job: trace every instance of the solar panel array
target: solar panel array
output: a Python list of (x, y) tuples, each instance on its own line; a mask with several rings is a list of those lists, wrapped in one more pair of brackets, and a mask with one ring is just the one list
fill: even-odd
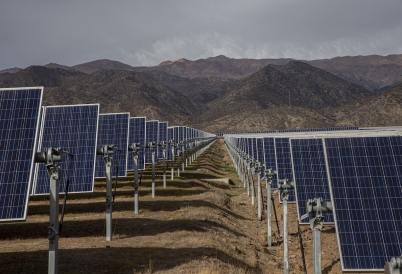
[[(69, 189), (69, 193), (89, 192), (93, 191), (97, 137), (98, 128), (99, 104), (88, 104), (86, 105), (60, 106), (51, 106), (43, 107), (42, 122), (39, 140), (38, 151), (51, 147), (55, 148), (59, 147), (75, 155), (73, 159), (61, 161), (60, 166), (65, 175), (60, 180), (60, 193), (64, 192), (67, 179), (71, 178)], [(33, 194), (49, 194), (50, 190), (48, 173), (44, 164), (36, 164), (36, 174), (34, 180), (34, 188)]]
[[(334, 213), (323, 213), (326, 223), (335, 222), (336, 231), (341, 258), (342, 270), (356, 272), (379, 272), (384, 270), (384, 263), (394, 257), (399, 257), (402, 252), (402, 140), (400, 128), (372, 128), (361, 131), (351, 126), (350, 131), (344, 130), (333, 130), (333, 134), (327, 132), (308, 134), (298, 132), (249, 135), (242, 134), (224, 136), (226, 143), (242, 150), (250, 156), (259, 159), (259, 146), (257, 140), (257, 156), (253, 151), (253, 145), (250, 139), (264, 138), (264, 155), (266, 168), (278, 169), (278, 179), (288, 179), (295, 182), (296, 190), (296, 197), (299, 218), (306, 213), (306, 203), (308, 199), (321, 198), (325, 201), (332, 201)], [(301, 222), (308, 223), (308, 219)]]
[[(129, 139), (129, 145), (133, 144), (134, 143), (140, 143), (142, 146), (140, 150), (139, 149), (138, 164), (138, 169), (141, 170), (145, 169), (145, 156), (146, 134), (146, 118), (144, 117), (132, 117), (134, 118), (130, 118)], [(128, 156), (128, 170), (133, 172), (134, 168), (134, 161), (131, 151)]]
[[(98, 134), (97, 149), (105, 145), (113, 145), (119, 148), (119, 150), (115, 150), (112, 156), (113, 160), (113, 165), (112, 176), (116, 176), (117, 171), (118, 169), (118, 176), (126, 176), (127, 172), (128, 149), (127, 151), (128, 143), (129, 125), (130, 113), (116, 113), (112, 114), (100, 114), (99, 117)], [(105, 166), (104, 161), (102, 156), (96, 157), (96, 161), (95, 178), (105, 178)]]
[(34, 87), (30, 88), (22, 88), (0, 89), (0, 148), (1, 152), (0, 169), (0, 221), (25, 220), (26, 217), (30, 185), (34, 163), (34, 154), (36, 151), (36, 138), (40, 122), (40, 113), (43, 91), (43, 87)]

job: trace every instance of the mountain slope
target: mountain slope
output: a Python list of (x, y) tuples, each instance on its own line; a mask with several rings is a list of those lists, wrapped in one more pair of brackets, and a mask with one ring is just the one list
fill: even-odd
[(36, 86), (45, 86), (45, 91), (43, 105), (53, 105), (91, 103), (100, 103), (102, 113), (123, 112), (130, 112), (132, 116), (147, 116), (147, 119), (153, 119), (166, 120), (174, 124), (187, 124), (193, 115), (197, 115), (201, 112), (201, 108), (196, 104), (176, 91), (143, 75), (134, 72), (105, 70), (96, 72), (89, 75), (79, 72), (74, 72), (58, 69), (51, 69), (43, 67), (30, 67), (15, 74), (1, 83), (1, 87)]
[(336, 125), (341, 126), (354, 124), (362, 127), (385, 126), (402, 126), (402, 84), (400, 84), (383, 92), (370, 97), (364, 98), (336, 108), (330, 108), (325, 110), (325, 114), (332, 119), (336, 120)]
[(97, 60), (90, 62), (85, 63), (76, 65), (71, 67), (72, 68), (77, 71), (80, 71), (88, 74), (101, 70), (121, 70), (132, 71), (135, 69), (131, 66), (117, 61), (114, 61), (106, 59), (100, 59), (102, 60)]

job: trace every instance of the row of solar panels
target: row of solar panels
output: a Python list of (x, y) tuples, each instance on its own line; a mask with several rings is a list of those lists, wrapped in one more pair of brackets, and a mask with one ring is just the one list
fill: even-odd
[(297, 202), (299, 223), (307, 223), (309, 220), (300, 220), (301, 216), (306, 213), (306, 204), (308, 199), (321, 198), (325, 201), (332, 201), (333, 213), (324, 213), (326, 223), (335, 223), (342, 267), (343, 271), (383, 271), (384, 263), (393, 257), (402, 255), (402, 139), (401, 135), (402, 127), (391, 127), (389, 128), (368, 128), (360, 129), (340, 128), (330, 131), (324, 129), (313, 133), (309, 130), (296, 132), (260, 134), (238, 134), (224, 135), (226, 143), (236, 149), (239, 157), (248, 157), (252, 166), (257, 161), (263, 164), (266, 169), (276, 170), (277, 177), (272, 184), (273, 189), (277, 187), (277, 180), (287, 179), (294, 182), (296, 188), (289, 199)]
[[(139, 157), (139, 168), (144, 169), (146, 164), (151, 162), (151, 154), (144, 146), (150, 142), (158, 143), (163, 141), (174, 140), (175, 144), (181, 144), (179, 148), (182, 152), (195, 144), (189, 140), (208, 138), (215, 136), (186, 126), (168, 127), (168, 122), (146, 121), (146, 117), (138, 117), (130, 118), (130, 113), (99, 114), (99, 104), (95, 104), (60, 106), (50, 106), (42, 107), (43, 87), (21, 88), (0, 89), (0, 221), (25, 220), (26, 216), (29, 194), (34, 195), (49, 194), (49, 176), (44, 164), (34, 164), (35, 152), (51, 147), (60, 148), (74, 154), (72, 159), (63, 159), (60, 166), (64, 174), (60, 181), (60, 193), (64, 192), (67, 178), (70, 178), (69, 193), (93, 192), (94, 177), (105, 177), (105, 168), (102, 157), (96, 157), (96, 148), (105, 145), (116, 145), (120, 150), (113, 155), (115, 169), (114, 174), (118, 171), (119, 176), (126, 176), (127, 172), (134, 169), (133, 158), (128, 155), (128, 144), (138, 143), (142, 145)], [(173, 156), (170, 147), (167, 148), (167, 160), (172, 160)], [(162, 158), (162, 151), (158, 149), (157, 154), (159, 159)]]
[(321, 128), (317, 128), (297, 129), (292, 129), (272, 130), (259, 131), (245, 132), (238, 132), (220, 133), (216, 133), (216, 136), (232, 135), (247, 134), (261, 134), (282, 133), (301, 132), (305, 132), (330, 131), (351, 130), (356, 130), (359, 128), (355, 126), (350, 126), (352, 127), (341, 127)]

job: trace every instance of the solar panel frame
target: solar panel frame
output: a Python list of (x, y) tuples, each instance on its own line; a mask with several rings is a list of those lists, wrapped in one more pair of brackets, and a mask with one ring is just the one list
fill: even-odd
[[(159, 122), (158, 129), (158, 143), (162, 142), (163, 141), (167, 142), (168, 140), (168, 122), (164, 121), (166, 122)], [(160, 146), (158, 146), (158, 159), (163, 160), (163, 148)], [(166, 146), (166, 157), (167, 159), (167, 154), (168, 146)]]
[[(130, 113), (126, 112), (127, 113), (113, 113), (99, 114), (98, 135), (97, 148), (100, 148), (104, 145), (114, 145), (119, 148), (119, 150), (115, 150), (112, 156), (113, 160), (113, 166), (116, 167), (112, 169), (112, 176), (117, 176), (127, 177), (128, 155), (129, 153), (127, 149), (129, 144)], [(96, 157), (95, 178), (104, 178), (106, 177), (103, 157), (99, 156)], [(119, 174), (116, 175), (117, 166), (119, 166)]]
[[(275, 149), (274, 138), (272, 137), (265, 137), (267, 138), (263, 138), (264, 142), (264, 164), (266, 169), (271, 169), (275, 171), (277, 170), (276, 163)], [(277, 178), (275, 175), (272, 179), (271, 185), (271, 189), (276, 189), (277, 187)]]
[[(130, 117), (129, 140), (129, 145), (133, 144), (134, 143), (140, 143), (142, 147), (140, 148), (138, 158), (138, 170), (144, 170), (145, 168), (145, 156), (146, 134), (146, 117)], [(134, 171), (134, 160), (131, 152), (130, 151), (128, 158), (128, 171)]]
[[(146, 145), (150, 142), (155, 142), (157, 145), (158, 141), (158, 131), (159, 121), (157, 120), (153, 120), (149, 121), (146, 121)], [(145, 149), (145, 164), (152, 164), (152, 154), (149, 148)], [(157, 152), (158, 154), (158, 150), (156, 147), (155, 152), (155, 161), (157, 161), (158, 157)]]
[[(275, 138), (275, 154), (277, 170), (277, 180), (282, 180), (287, 179), (291, 182), (293, 179), (293, 171), (291, 159), (290, 144), (289, 138)], [(288, 203), (295, 203), (296, 201), (294, 189), (289, 190)], [(282, 197), (283, 196), (279, 195), (280, 202), (282, 202)], [(282, 194), (282, 191), (279, 192)]]
[[(167, 161), (172, 161), (173, 159), (172, 152), (172, 148), (170, 144), (169, 144), (167, 148)], [(173, 140), (174, 140), (174, 128), (172, 127), (168, 127), (167, 132), (168, 130), (168, 141)]]
[[(295, 190), (298, 218), (300, 224), (306, 225), (310, 224), (309, 219), (300, 220), (301, 216), (306, 213), (306, 204), (309, 199), (319, 198), (323, 198), (323, 201), (331, 201), (328, 178), (328, 174), (323, 143), (323, 138), (306, 138), (304, 139), (290, 139), (291, 145), (291, 153), (293, 173), (293, 180), (295, 184)], [(323, 212), (324, 220), (324, 224), (334, 224), (334, 218), (332, 212)]]
[[(60, 184), (59, 193), (64, 193), (67, 180), (70, 176), (69, 193), (84, 193), (93, 192), (96, 160), (96, 148), (98, 131), (99, 113), (100, 104), (80, 104), (76, 105), (63, 105), (42, 107), (42, 121), (38, 144), (38, 151), (42, 151), (44, 148), (51, 147), (55, 148), (59, 147), (75, 155), (72, 160), (65, 157), (59, 165), (66, 175), (60, 178)], [(33, 184), (32, 195), (50, 195), (49, 176), (43, 163), (37, 163), (35, 167), (35, 174)], [(84, 175), (86, 171), (90, 171), (91, 174)], [(75, 131), (80, 128), (82, 131)], [(64, 122), (66, 126), (62, 126)], [(82, 136), (82, 132), (86, 134)], [(70, 169), (70, 161), (72, 161)]]
[[(34, 160), (40, 127), (41, 109), (44, 87), (21, 87), (17, 88), (0, 88), (0, 138), (5, 140), (0, 140), (0, 147), (2, 154), (0, 165), (0, 222), (13, 221), (21, 221), (26, 220), (29, 198), (33, 178)], [(5, 183), (4, 180), (11, 181), (11, 183)]]
[[(392, 257), (400, 256), (402, 252), (402, 208), (401, 204), (402, 190), (401, 170), (402, 162), (402, 136), (372, 136), (370, 137), (358, 137), (326, 138), (324, 143), (329, 174), (330, 192), (333, 203), (335, 223), (339, 250), (341, 261), (342, 271), (355, 272), (382, 272), (385, 263)], [(377, 228), (377, 233), (366, 234), (356, 233), (368, 228), (375, 231)], [(368, 253), (377, 255), (377, 259), (370, 262)], [(386, 196), (388, 202), (380, 201), (377, 194)], [(341, 192), (342, 187), (338, 187), (341, 179), (344, 186), (351, 186)], [(363, 207), (370, 210), (366, 212), (356, 210), (356, 208)], [(353, 252), (367, 256), (346, 256)], [(397, 204), (397, 208), (390, 208), (392, 196), (393, 202)], [(384, 185), (388, 186), (392, 184), (392, 191), (383, 188)], [(375, 214), (380, 205), (382, 207), (381, 214)], [(353, 233), (344, 232), (349, 228), (353, 228)], [(360, 199), (349, 199), (353, 196), (359, 195)], [(388, 235), (395, 231), (394, 236)], [(357, 170), (356, 165), (361, 168)], [(391, 220), (386, 219), (391, 216)], [(368, 218), (359, 222), (363, 218)], [(369, 169), (370, 165), (374, 168)], [(384, 233), (388, 234), (385, 238)]]

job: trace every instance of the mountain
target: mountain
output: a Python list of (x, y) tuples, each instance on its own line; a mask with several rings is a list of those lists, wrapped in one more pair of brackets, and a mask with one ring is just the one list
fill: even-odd
[(186, 78), (166, 73), (166, 72), (155, 70), (156, 71), (144, 72), (140, 72), (143, 74), (159, 82), (164, 84), (188, 97), (189, 97), (197, 103), (203, 105), (208, 103), (220, 97), (230, 90), (235, 87), (239, 80), (223, 78), (212, 77), (204, 78)]
[(337, 108), (330, 108), (325, 111), (325, 115), (336, 121), (335, 125), (339, 126), (350, 125), (357, 125), (361, 127), (388, 126), (402, 126), (402, 83), (381, 93), (346, 104)]
[(305, 63), (297, 61), (293, 61), (284, 66), (278, 66), (268, 65), (256, 73), (241, 81), (234, 90), (230, 91), (220, 98), (208, 104), (209, 111), (202, 115), (200, 127), (215, 131), (221, 128), (229, 131), (244, 128), (263, 128), (267, 129), (297, 127), (325, 126), (334, 122), (322, 113), (322, 109), (329, 107), (338, 107), (357, 99), (372, 95), (373, 93), (363, 88), (345, 81), (325, 71), (313, 67)]
[(135, 69), (131, 66), (117, 61), (114, 61), (106, 59), (101, 59), (103, 60), (98, 60), (81, 64), (80, 64), (70, 67), (77, 71), (83, 72), (88, 74), (101, 70), (121, 70), (132, 71)]
[(397, 84), (402, 82), (402, 54), (396, 55), (381, 56), (377, 55), (363, 56), (355, 56), (353, 57), (349, 56), (320, 60), (308, 61), (309, 64), (327, 71), (345, 80), (356, 84), (375, 92), (380, 92)]
[[(279, 59), (235, 59), (221, 55), (192, 61), (183, 58), (175, 61), (166, 61), (156, 66), (146, 67), (135, 67), (116, 61), (104, 59), (81, 64), (70, 67), (52, 63), (44, 66), (55, 68), (71, 69), (89, 74), (96, 71), (109, 69), (116, 70), (120, 70), (135, 71), (147, 74), (164, 73), (189, 79), (196, 78), (211, 78), (232, 79), (239, 80), (251, 75), (267, 65), (285, 65), (294, 59), (287, 58)], [(299, 60), (316, 67), (322, 69), (347, 81), (354, 83), (374, 92), (381, 92), (389, 88), (402, 82), (402, 54), (395, 54), (386, 56), (373, 55), (365, 56), (352, 56), (336, 57), (331, 59), (311, 60)], [(21, 69), (18, 68), (0, 71), (0, 81), (7, 78), (11, 74), (3, 74), (7, 72), (12, 74)], [(180, 82), (179, 86), (183, 86)]]
[(44, 67), (49, 68), (55, 68), (67, 70), (75, 71), (75, 69), (71, 67), (66, 66), (55, 63), (50, 63), (45, 65), (44, 66)]
[(220, 56), (192, 61), (185, 59), (181, 59), (174, 61), (167, 61), (163, 62), (157, 66), (139, 68), (135, 68), (135, 70), (140, 72), (161, 71), (174, 75), (187, 78), (205, 78), (213, 77), (218, 78), (241, 79), (257, 71), (268, 64), (283, 65), (294, 59), (234, 59), (221, 55)]
[(0, 87), (41, 86), (45, 86), (44, 93), (43, 105), (83, 104), (92, 103), (100, 103), (102, 113), (125, 112), (130, 112), (132, 116), (145, 116), (149, 119), (167, 120), (171, 124), (188, 124), (193, 115), (197, 116), (202, 110), (200, 106), (178, 92), (154, 80), (135, 72), (107, 70), (98, 71), (88, 75), (81, 72), (58, 69), (53, 69), (40, 66), (32, 66), (14, 74), (10, 77), (0, 83)]

